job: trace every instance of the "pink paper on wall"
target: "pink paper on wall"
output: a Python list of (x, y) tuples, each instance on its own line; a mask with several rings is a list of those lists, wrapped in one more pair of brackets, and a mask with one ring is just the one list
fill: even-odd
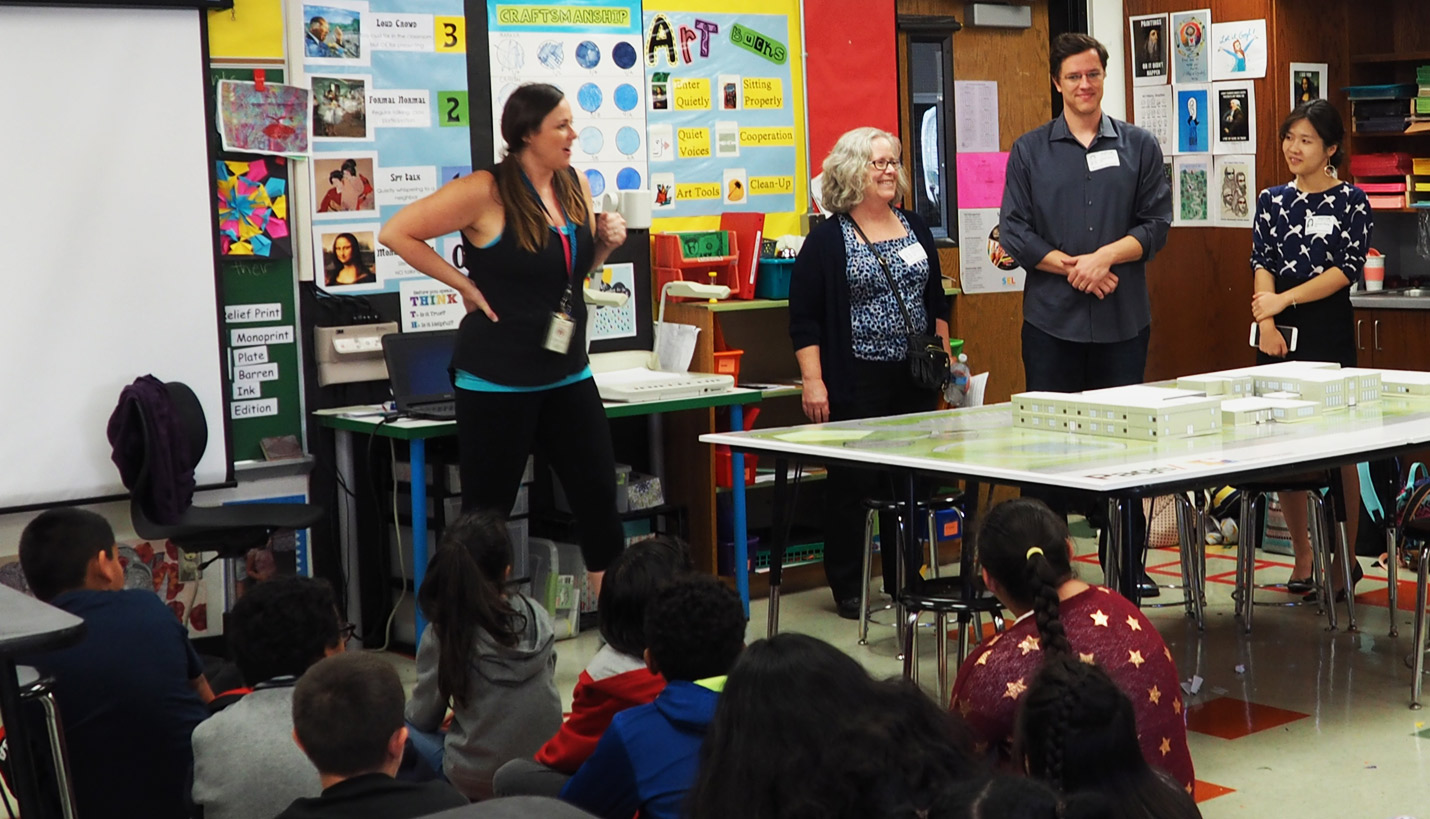
[(957, 154), (957, 204), (960, 209), (999, 208), (1002, 203), (1008, 152)]

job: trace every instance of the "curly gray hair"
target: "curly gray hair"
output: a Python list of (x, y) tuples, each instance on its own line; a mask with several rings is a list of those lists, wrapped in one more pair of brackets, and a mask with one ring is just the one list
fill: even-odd
[[(873, 142), (878, 139), (887, 141), (897, 155), (902, 153), (901, 142), (893, 134), (874, 127), (859, 127), (844, 133), (838, 140), (823, 164), (822, 205), (832, 213), (846, 213), (862, 201), (868, 180), (869, 163), (873, 154)], [(904, 169), (900, 164), (897, 185), (899, 199), (907, 200), (910, 195), (909, 179)]]

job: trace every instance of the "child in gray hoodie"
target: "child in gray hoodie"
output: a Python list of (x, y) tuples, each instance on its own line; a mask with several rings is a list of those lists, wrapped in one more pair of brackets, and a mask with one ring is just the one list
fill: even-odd
[[(416, 662), (418, 678), (405, 712), (414, 743), (459, 791), (474, 801), (492, 797), (492, 775), (511, 759), (530, 758), (562, 725), (561, 700), (554, 683), (554, 629), (549, 613), (533, 599), (507, 588), (513, 554), (503, 520), (491, 512), (468, 512), (448, 526), (430, 564), (416, 601), (429, 622), (422, 635)], [(454, 718), (445, 736), (440, 729), (450, 702)]]

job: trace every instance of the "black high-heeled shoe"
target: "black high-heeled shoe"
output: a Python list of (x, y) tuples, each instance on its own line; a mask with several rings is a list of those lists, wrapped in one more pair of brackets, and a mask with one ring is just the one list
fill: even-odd
[[(1360, 564), (1358, 559), (1352, 558), (1351, 585), (1352, 594), (1356, 584), (1364, 577), (1364, 572)], [(1346, 589), (1343, 588), (1337, 591), (1334, 596), (1334, 602), (1338, 603), (1342, 603), (1346, 601)], [(1309, 602), (1315, 601), (1317, 593), (1314, 589), (1302, 597)], [(1288, 581), (1288, 589), (1290, 584)]]

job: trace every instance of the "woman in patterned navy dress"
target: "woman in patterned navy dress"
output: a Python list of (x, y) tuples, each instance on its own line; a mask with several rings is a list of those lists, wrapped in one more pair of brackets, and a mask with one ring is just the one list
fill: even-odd
[[(1335, 171), (1345, 162), (1344, 127), (1337, 109), (1322, 99), (1297, 106), (1281, 126), (1282, 151), (1294, 181), (1263, 190), (1258, 197), (1251, 260), (1256, 282), (1250, 310), (1260, 329), (1259, 365), (1280, 360), (1329, 361), (1351, 368), (1357, 363), (1353, 311), (1348, 292), (1352, 283), (1360, 279), (1371, 240), (1372, 219), (1367, 198), (1361, 190), (1338, 179)], [(1295, 563), (1286, 589), (1306, 593), (1314, 589), (1304, 493), (1282, 493), (1281, 504), (1293, 545)], [(1359, 480), (1354, 465), (1341, 468), (1343, 509), (1358, 510)], [(1297, 327), (1297, 347), (1292, 351), (1279, 327)], [(1333, 590), (1338, 594), (1345, 586), (1344, 572), (1332, 570)], [(1358, 514), (1347, 515), (1349, 542), (1355, 543)]]
[[(883, 259), (898, 287), (916, 333), (938, 333), (947, 349), (949, 308), (933, 236), (917, 214), (894, 206), (896, 201), (909, 198), (909, 182), (900, 162), (900, 140), (886, 132), (865, 126), (842, 135), (823, 164), (823, 205), (833, 216), (811, 231), (795, 263), (789, 295), (790, 332), (803, 383), (802, 409), (812, 422), (839, 421), (933, 410), (937, 405), (938, 391), (914, 385), (906, 360), (908, 330), (879, 258)], [(857, 619), (861, 580), (862, 498), (874, 496), (892, 497), (891, 490), (877, 473), (847, 468), (829, 468), (826, 490), (827, 509), (824, 566), (840, 617)], [(884, 549), (886, 590), (892, 589), (893, 549)], [(893, 515), (881, 520), (881, 532), (895, 532)]]

